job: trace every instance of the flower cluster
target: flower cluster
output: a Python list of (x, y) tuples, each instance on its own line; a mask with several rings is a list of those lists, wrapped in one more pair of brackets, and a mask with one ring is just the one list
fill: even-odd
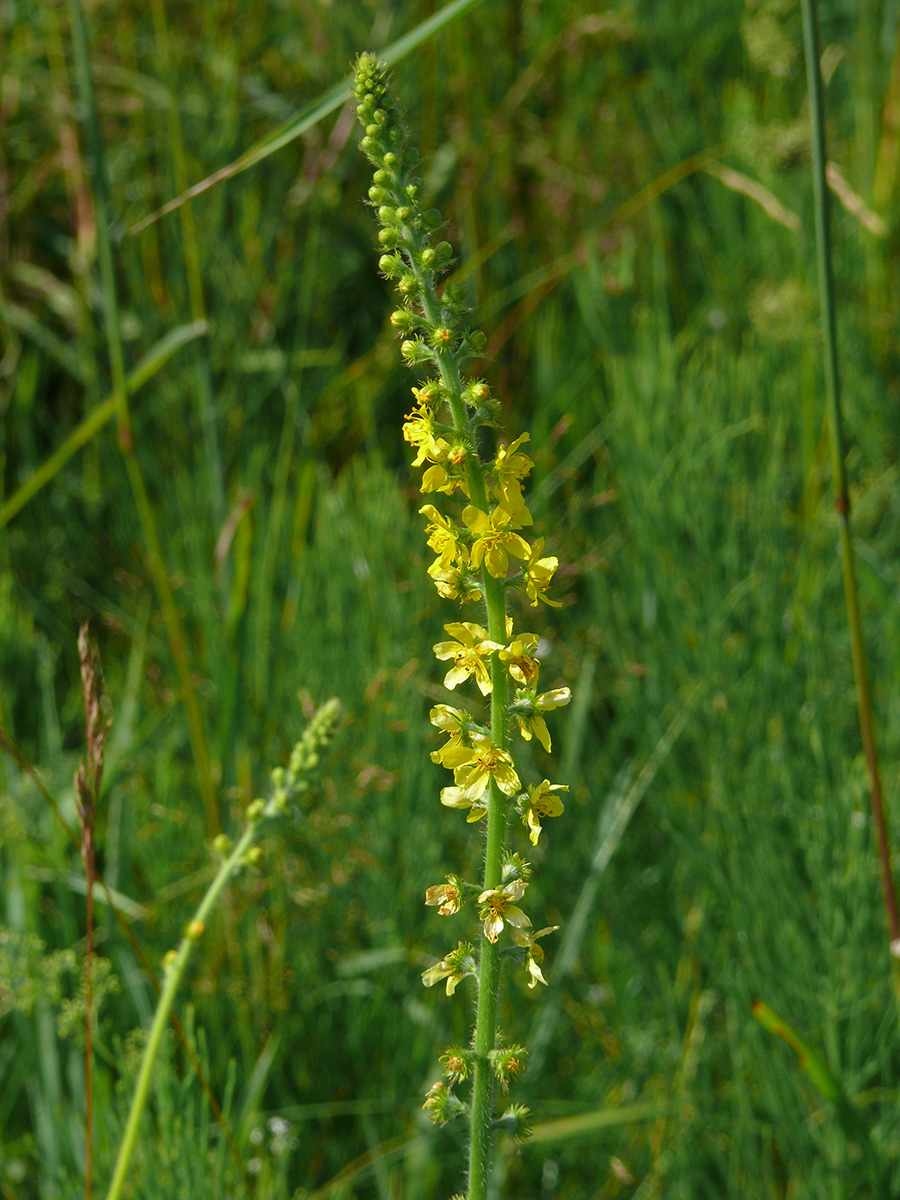
[[(508, 443), (498, 436), (499, 408), (486, 381), (463, 376), (486, 348), (485, 334), (469, 325), (465, 288), (446, 278), (453, 250), (440, 236), (441, 214), (424, 208), (418, 157), (408, 144), (390, 98), (385, 67), (369, 54), (357, 60), (354, 87), (364, 137), (359, 146), (375, 167), (368, 198), (379, 219), (380, 270), (395, 285), (400, 301), (390, 320), (401, 336), (401, 357), (426, 377), (412, 389), (413, 403), (401, 429), (421, 475), (426, 542), (434, 557), (427, 571), (441, 597), (461, 604), (480, 604), (487, 621), (456, 620), (443, 625), (447, 636), (433, 647), (448, 691), (474, 687), (478, 709), (489, 700), (491, 717), (485, 723), (466, 707), (440, 703), (431, 709), (431, 722), (447, 739), (430, 757), (453, 776), (440, 792), (440, 802), (486, 828), (485, 870), (481, 883), (470, 883), (453, 874), (427, 889), (425, 903), (452, 919), (471, 901), (481, 926), (480, 949), (465, 940), (422, 975), (426, 987), (444, 981), (448, 995), (470, 974), (478, 979), (478, 1012), (472, 1048), (450, 1047), (440, 1059), (448, 1081), (435, 1084), (424, 1107), (440, 1123), (461, 1110), (452, 1085), (472, 1077), (472, 1122), (497, 1081), (504, 1090), (525, 1064), (522, 1047), (502, 1047), (486, 997), (496, 987), (501, 953), (522, 962), (529, 988), (545, 982), (539, 940), (557, 927), (535, 931), (521, 905), (531, 876), (528, 863), (503, 848), (508, 818), (516, 812), (532, 847), (537, 845), (545, 821), (564, 813), (560, 793), (568, 789), (545, 778), (524, 783), (514, 757), (514, 738), (552, 750), (546, 715), (571, 701), (568, 686), (540, 691), (539, 635), (518, 629), (506, 610), (508, 593), (517, 589), (531, 607), (560, 604), (548, 595), (559, 563), (544, 551), (544, 538), (528, 539), (534, 521), (525, 499), (525, 484), (535, 465), (526, 451), (528, 433)], [(520, 1135), (527, 1126), (524, 1112), (515, 1106), (494, 1123)], [(476, 1154), (486, 1140), (472, 1135)], [(484, 1171), (483, 1164), (472, 1161), (469, 1171)]]

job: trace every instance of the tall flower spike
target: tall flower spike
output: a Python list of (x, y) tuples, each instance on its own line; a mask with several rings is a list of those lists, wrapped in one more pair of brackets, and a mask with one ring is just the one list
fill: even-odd
[[(460, 604), (483, 602), (487, 617), (445, 624), (446, 639), (434, 645), (447, 689), (477, 688), (491, 712), (482, 726), (466, 709), (440, 704), (431, 709), (431, 721), (447, 738), (431, 759), (453, 774), (453, 784), (440, 789), (441, 804), (464, 811), (468, 822), (484, 822), (484, 877), (476, 886), (452, 874), (426, 890), (426, 903), (452, 919), (468, 894), (475, 897), (481, 926), (478, 954), (464, 942), (422, 974), (426, 987), (443, 981), (449, 996), (469, 974), (477, 977), (477, 1018), (470, 1051), (451, 1046), (440, 1061), (451, 1084), (471, 1078), (468, 1200), (485, 1200), (492, 1138), (499, 1128), (516, 1137), (527, 1136), (528, 1112), (515, 1104), (497, 1118), (493, 1101), (496, 1081), (505, 1089), (522, 1069), (524, 1053), (497, 1034), (497, 1003), (502, 958), (510, 951), (525, 963), (529, 988), (542, 981), (540, 939), (550, 930), (533, 931), (530, 919), (518, 905), (531, 875), (527, 862), (506, 847), (510, 810), (517, 810), (535, 843), (542, 819), (563, 812), (555, 793), (563, 788), (546, 782), (524, 789), (509, 747), (511, 726), (516, 723), (523, 738), (551, 747), (544, 714), (569, 701), (568, 688), (538, 694), (537, 635), (514, 632), (506, 611), (506, 592), (517, 587), (531, 603), (558, 604), (547, 596), (558, 563), (539, 538), (532, 545), (524, 533), (534, 524), (522, 488), (534, 465), (523, 449), (529, 439), (527, 432), (484, 455), (483, 428), (498, 426), (499, 407), (483, 379), (463, 380), (463, 370), (484, 351), (486, 336), (468, 324), (465, 287), (444, 277), (452, 261), (452, 247), (440, 238), (441, 214), (424, 210), (418, 157), (409, 145), (390, 99), (386, 68), (368, 53), (357, 61), (354, 88), (364, 135), (360, 147), (375, 167), (369, 199), (379, 219), (380, 271), (396, 285), (400, 304), (390, 319), (401, 338), (400, 355), (410, 367), (422, 367), (429, 377), (413, 389), (414, 403), (404, 420), (403, 437), (412, 449), (413, 466), (421, 471), (421, 491), (436, 501), (419, 508), (427, 520), (426, 541), (436, 557), (427, 570), (440, 596)], [(446, 1082), (433, 1086), (424, 1107), (440, 1123), (463, 1108)]]

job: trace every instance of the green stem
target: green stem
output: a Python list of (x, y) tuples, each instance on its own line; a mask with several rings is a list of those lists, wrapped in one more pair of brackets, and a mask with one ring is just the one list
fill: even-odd
[(249, 823), (243, 835), (221, 867), (198, 907), (173, 957), (166, 962), (164, 982), (144, 1052), (135, 1089), (106, 1200), (119, 1200), (136, 1143), (140, 1122), (150, 1091), (153, 1071), (174, 999), (193, 949), (202, 933), (208, 916), (230, 877), (242, 864), (248, 851), (255, 840), (262, 822), (280, 811), (274, 800), (270, 800), (259, 818)]
[[(499, 947), (481, 932), (480, 943), (472, 1092), (470, 1106), (470, 1135), (468, 1177), (468, 1200), (485, 1200), (491, 1151), (494, 1110), (494, 1078), (488, 1054), (495, 1048), (501, 960)], [(507, 800), (492, 777), (489, 784), (484, 866), (482, 890), (500, 887), (507, 818)], [(491, 740), (495, 746), (505, 749), (508, 736), (509, 681), (506, 669), (496, 652), (492, 655)], [(506, 643), (506, 598), (503, 583), (491, 575), (485, 566), (481, 572), (490, 640)], [(439, 355), (441, 377), (448, 394), (456, 432), (475, 444), (461, 395), (461, 382), (457, 365), (449, 355)], [(474, 453), (467, 462), (467, 479), (471, 502), (482, 511), (488, 511), (488, 499), (483, 469)]]
[[(469, 1116), (470, 1132), (468, 1175), (468, 1200), (485, 1200), (491, 1151), (494, 1110), (494, 1078), (488, 1054), (495, 1048), (501, 961), (499, 946), (488, 939), (482, 931), (480, 942), (472, 1091)], [(482, 890), (500, 886), (507, 819), (507, 800), (492, 777), (489, 784)], [(474, 436), (462, 396), (462, 384), (458, 364), (450, 353), (437, 352), (441, 383), (447, 394), (455, 431), (475, 448)], [(506, 669), (495, 651), (491, 663), (491, 740), (495, 746), (505, 749), (508, 736), (509, 681)], [(490, 640), (506, 643), (506, 597), (503, 583), (491, 575), (485, 565), (482, 571), (482, 583)], [(475, 507), (487, 513), (489, 503), (483, 468), (476, 452), (469, 455), (466, 466), (469, 497)], [(412, 265), (420, 279), (423, 311), (431, 323), (436, 326), (439, 306), (430, 279), (417, 269), (414, 257)]]
[(842, 430), (833, 272), (829, 217), (829, 199), (826, 184), (824, 119), (816, 0), (802, 0), (805, 51), (812, 126), (812, 147), (816, 240), (824, 350), (824, 375), (831, 439), (832, 476), (839, 527), (845, 600), (857, 697), (860, 730), (869, 781), (871, 805), (889, 936), (892, 976), (897, 1000), (900, 1005), (900, 916), (890, 860), (890, 848), (877, 746), (874, 731), (873, 711), (860, 616), (850, 518), (850, 503), (844, 464), (845, 454)]

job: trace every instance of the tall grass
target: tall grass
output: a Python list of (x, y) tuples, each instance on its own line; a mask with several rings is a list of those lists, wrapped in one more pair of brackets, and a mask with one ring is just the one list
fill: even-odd
[[(552, 530), (568, 593), (547, 652), (576, 692), (562, 761), (576, 833), (565, 861), (539, 860), (533, 904), (564, 926), (578, 909), (581, 932), (546, 1000), (547, 1032), (509, 1015), (517, 1040), (544, 1046), (544, 1067), (522, 1082), (537, 1119), (531, 1144), (501, 1150), (492, 1187), (503, 1197), (863, 1197), (873, 1194), (863, 1154), (783, 1046), (753, 1020), (752, 1002), (765, 1001), (824, 1061), (864, 1120), (880, 1162), (896, 1161), (897, 1021), (884, 971), (883, 923), (865, 792), (819, 398), (800, 14), (774, 6), (639, 5), (607, 11), (508, 2), (475, 7), (396, 65), (409, 121), (429, 131), (427, 186), (450, 219), (484, 326), (498, 329), (485, 369), (510, 421), (544, 447), (536, 466), (534, 520)], [(211, 795), (228, 829), (298, 734), (297, 698), (338, 694), (352, 719), (320, 794), (267, 849), (265, 870), (229, 897), (185, 986), (185, 1027), (239, 1147), (239, 1169), (177, 1039), (167, 1042), (132, 1180), (136, 1196), (243, 1195), (248, 1172), (259, 1195), (431, 1198), (453, 1192), (460, 1147), (419, 1115), (435, 1049), (467, 1034), (417, 980), (444, 945), (438, 916), (422, 925), (421, 890), (464, 852), (428, 801), (442, 777), (420, 752), (435, 696), (425, 668), (440, 615), (420, 561), (419, 521), (394, 433), (407, 399), (387, 322), (389, 299), (371, 264), (365, 177), (342, 109), (192, 203), (192, 231), (174, 213), (129, 236), (135, 223), (263, 140), (342, 80), (361, 45), (389, 45), (433, 10), (351, 6), (250, 6), (239, 32), (226, 5), (183, 10), (120, 5), (89, 8), (90, 62), (110, 183), (110, 229), (126, 374), (175, 329), (193, 331), (130, 399), (135, 460), (146, 483), (210, 760)], [(76, 627), (92, 617), (116, 719), (107, 746), (98, 831), (99, 871), (152, 962), (174, 943), (211, 878), (203, 793), (147, 542), (113, 430), (94, 224), (66, 13), (20, 0), (5, 51), (2, 168), (9, 185), (0, 238), (2, 505), (76, 435), (0, 534), (0, 718), (19, 754), (1, 760), (0, 1195), (83, 1195), (83, 1051), (56, 1016), (77, 1011), (84, 900), (78, 856), (38, 784), (74, 826), (73, 770), (83, 750)], [(846, 194), (835, 206), (835, 259), (861, 603), (888, 798), (898, 786), (896, 374), (892, 344), (896, 250)], [(822, 12), (830, 159), (891, 231), (896, 219), (896, 150), (884, 101), (896, 70), (888, 7), (853, 14), (827, 5)], [(112, 973), (95, 1021), (95, 1180), (107, 1182), (154, 996), (147, 972), (96, 891), (96, 950)]]

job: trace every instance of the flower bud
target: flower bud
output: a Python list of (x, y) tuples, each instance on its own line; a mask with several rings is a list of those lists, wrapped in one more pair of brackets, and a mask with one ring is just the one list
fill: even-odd
[(393, 228), (382, 228), (378, 234), (378, 240), (381, 245), (387, 249), (392, 249), (396, 248), (400, 240), (399, 232)]
[(230, 852), (232, 844), (230, 838), (225, 833), (220, 833), (214, 839), (212, 845), (214, 851), (218, 854), (224, 857)]
[(397, 210), (390, 206), (382, 204), (377, 208), (377, 216), (379, 221), (384, 225), (388, 225), (393, 223), (397, 216)]
[(405, 361), (411, 365), (415, 365), (427, 361), (432, 357), (432, 353), (426, 345), (418, 338), (403, 341), (400, 348), (401, 354)]
[(465, 305), (468, 299), (467, 287), (463, 284), (457, 282), (448, 284), (444, 289), (442, 296), (443, 301), (455, 307), (460, 307)]
[(487, 401), (490, 395), (490, 390), (488, 386), (484, 381), (478, 380), (468, 385), (463, 392), (463, 398), (466, 404), (471, 405), (483, 404)]
[(385, 254), (380, 257), (378, 265), (381, 272), (388, 278), (392, 278), (401, 270), (403, 265), (402, 260), (398, 254)]
[(439, 384), (435, 381), (429, 381), (419, 389), (418, 394), (420, 399), (427, 404), (432, 405), (437, 404), (441, 398), (441, 394)]
[(391, 315), (390, 320), (392, 325), (404, 332), (408, 332), (414, 329), (417, 323), (417, 318), (413, 313), (405, 309), (397, 309)]

